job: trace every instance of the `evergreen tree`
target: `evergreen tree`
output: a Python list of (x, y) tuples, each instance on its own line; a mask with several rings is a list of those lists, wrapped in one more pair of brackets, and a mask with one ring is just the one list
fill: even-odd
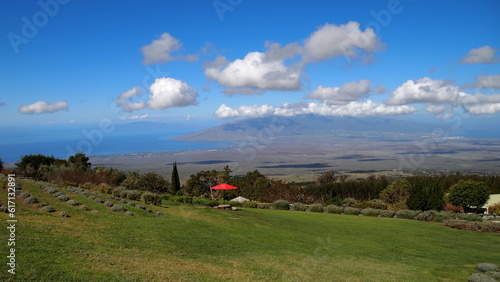
[(411, 186), (409, 196), (407, 201), (407, 205), (409, 209), (414, 210), (425, 210), (426, 206), (426, 190), (421, 179), (420, 178)]
[(173, 167), (171, 179), (171, 194), (176, 194), (180, 189), (180, 183), (179, 176), (176, 163), (175, 161), (173, 164)]
[(444, 189), (440, 179), (439, 178), (435, 180), (427, 187), (427, 190), (426, 197), (427, 201), (426, 210), (435, 210), (439, 211), (443, 209), (444, 203)]

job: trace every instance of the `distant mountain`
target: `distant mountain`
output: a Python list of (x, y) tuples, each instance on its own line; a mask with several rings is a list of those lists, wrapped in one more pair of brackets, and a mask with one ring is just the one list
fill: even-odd
[(173, 140), (186, 141), (233, 141), (257, 138), (261, 135), (272, 134), (275, 136), (303, 136), (330, 135), (342, 132), (373, 132), (400, 133), (429, 133), (439, 125), (412, 121), (378, 117), (366, 117), (362, 118), (350, 117), (334, 117), (314, 115), (310, 114), (290, 117), (274, 116), (245, 119), (231, 122), (218, 126), (179, 137), (174, 138)]

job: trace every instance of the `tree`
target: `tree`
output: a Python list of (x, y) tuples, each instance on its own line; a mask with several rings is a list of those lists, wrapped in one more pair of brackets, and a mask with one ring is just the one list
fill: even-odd
[(120, 184), (130, 190), (142, 190), (141, 183), (140, 184), (141, 176), (138, 171), (130, 171), (126, 173), (125, 180)]
[[(321, 185), (330, 183), (334, 183), (337, 179), (337, 178), (335, 175), (335, 171), (331, 170), (323, 173), (323, 175), (319, 176), (316, 181), (317, 186), (318, 185)], [(342, 179), (345, 180), (345, 179), (346, 178)]]
[(219, 172), (215, 170), (209, 170), (205, 171), (201, 171), (195, 174), (192, 174), (186, 184), (186, 191), (188, 195), (195, 196), (210, 196), (211, 194), (210, 188), (219, 184)]
[(69, 165), (75, 168), (79, 169), (83, 169), (83, 170), (87, 169), (91, 167), (91, 163), (89, 161), (89, 157), (87, 157), (84, 153), (80, 152), (79, 152), (74, 155), (69, 157), (68, 162)]
[(176, 194), (180, 189), (180, 183), (179, 176), (176, 163), (175, 161), (173, 164), (173, 166), (171, 180), (171, 189), (170, 193), (172, 194)]
[(0, 157), (0, 171), (3, 171), (4, 167), (4, 164), (2, 159)]
[(411, 185), (408, 180), (404, 179), (405, 178), (401, 178), (396, 180), (389, 185), (380, 193), (380, 198), (386, 203), (392, 206), (397, 209), (406, 209), (407, 207), (406, 203), (408, 199), (410, 193), (410, 189)]
[(168, 184), (168, 183), (162, 176), (155, 172), (150, 172), (141, 176), (141, 177), (139, 181), (139, 187), (143, 189), (140, 190), (145, 190), (156, 193), (163, 193), (167, 192)]
[(486, 203), (489, 198), (488, 188), (484, 182), (480, 182), (472, 180), (461, 180), (455, 184), (451, 186), (449, 194), (448, 199), (453, 205), (462, 207), (466, 210), (470, 210), (473, 208), (480, 208)]
[(442, 210), (444, 205), (444, 191), (443, 187), (439, 178), (433, 180), (426, 183), (424, 178), (420, 177), (416, 179), (416, 181), (411, 187), (409, 196), (407, 201), (407, 205), (409, 209), (416, 210)]
[(43, 176), (42, 172), (39, 170), (42, 165), (49, 166), (57, 160), (52, 156), (47, 156), (40, 154), (34, 155), (26, 155), (22, 157), (19, 163), (16, 163), (16, 167), (18, 171), (22, 174), (27, 177), (32, 177), (38, 180), (42, 178)]

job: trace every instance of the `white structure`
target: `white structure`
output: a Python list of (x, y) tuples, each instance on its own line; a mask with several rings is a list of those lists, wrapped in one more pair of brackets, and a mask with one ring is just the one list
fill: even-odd
[(251, 201), (249, 199), (239, 196), (239, 197), (232, 199), (229, 201), (234, 201), (242, 203), (247, 201)]

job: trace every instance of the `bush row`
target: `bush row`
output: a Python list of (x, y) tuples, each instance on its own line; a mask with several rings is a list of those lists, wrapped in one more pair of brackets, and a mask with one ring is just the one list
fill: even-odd
[(322, 213), (371, 216), (375, 217), (398, 218), (424, 221), (441, 222), (452, 219), (474, 222), (479, 222), (483, 220), (482, 216), (478, 214), (455, 213), (450, 211), (436, 211), (432, 210), (426, 211), (404, 210), (393, 211), (384, 209), (366, 208), (362, 208), (347, 206), (330, 205), (326, 207), (320, 204), (315, 204), (307, 206), (300, 203), (295, 203), (290, 205), (287, 201), (279, 200), (271, 204), (267, 203), (259, 203), (252, 206), (261, 209), (289, 210), (298, 211), (306, 211)]
[(450, 219), (445, 221), (444, 220), (444, 225), (453, 228), (467, 230), (477, 231), (496, 232), (500, 232), (500, 224), (491, 222), (479, 222), (463, 220), (455, 219)]

